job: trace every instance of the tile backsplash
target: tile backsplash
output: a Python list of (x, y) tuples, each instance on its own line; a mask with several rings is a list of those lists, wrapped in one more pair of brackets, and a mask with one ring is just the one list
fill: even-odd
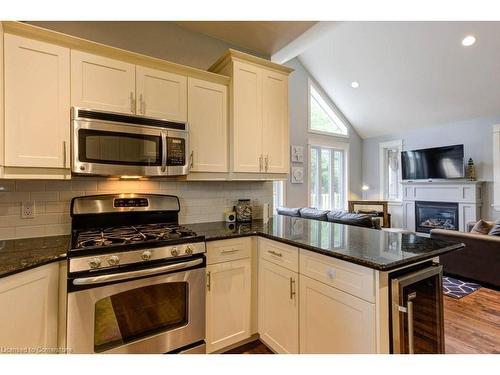
[[(0, 239), (7, 239), (69, 234), (71, 228), (69, 211), (71, 199), (76, 196), (115, 193), (130, 193), (139, 192), (177, 195), (180, 199), (181, 209), (179, 216), (180, 224), (216, 221), (223, 221), (223, 213), (234, 206), (237, 200), (241, 198), (249, 198), (255, 206), (254, 217), (261, 217), (261, 212), (258, 208), (264, 203), (272, 204), (273, 194), (272, 182), (251, 182), (245, 181), (217, 182), (193, 181), (185, 182), (152, 180), (136, 181), (125, 181), (86, 177), (74, 179), (70, 181), (28, 180), (8, 180), (0, 181)], [(21, 218), (22, 201), (35, 201), (35, 214), (33, 218)]]

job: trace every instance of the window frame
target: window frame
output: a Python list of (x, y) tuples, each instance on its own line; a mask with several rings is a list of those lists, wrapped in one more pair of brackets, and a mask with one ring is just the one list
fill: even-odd
[(274, 180), (273, 183), (273, 206), (272, 210), (274, 215), (278, 214), (277, 213), (277, 209), (279, 206), (274, 206), (275, 200), (275, 188), (277, 182), (281, 183), (281, 188), (280, 199), (283, 206), (287, 205), (286, 204), (286, 191), (287, 181), (285, 180)]
[[(350, 138), (350, 129), (348, 123), (343, 115), (337, 107), (331, 101), (331, 100), (317, 83), (309, 77), (308, 80), (307, 100), (308, 116), (307, 120), (308, 124), (308, 133), (317, 134), (331, 137), (346, 138)], [(343, 134), (312, 129), (311, 124), (311, 94), (312, 96), (311, 88), (313, 88), (322, 98), (334, 114), (342, 124), (342, 125), (346, 127), (347, 134)]]
[[(307, 149), (308, 151), (308, 167), (307, 180), (308, 184), (307, 188), (308, 200), (308, 206), (312, 207), (313, 203), (311, 200), (311, 189), (312, 185), (311, 180), (311, 165), (312, 161), (311, 152), (312, 148), (324, 148), (341, 150), (344, 152), (343, 175), (344, 180), (343, 187), (343, 206), (341, 209), (347, 210), (349, 197), (350, 188), (349, 177), (349, 165), (350, 153), (349, 151), (350, 147), (349, 143), (345, 142), (341, 142), (323, 141), (318, 139), (316, 140), (309, 140)], [(332, 181), (329, 182), (332, 184)]]
[(387, 186), (387, 150), (397, 148), (400, 155), (401, 154), (403, 145), (403, 140), (401, 139), (378, 143), (379, 145), (379, 173), (380, 177), (379, 194), (381, 200), (386, 200), (389, 202), (402, 202), (402, 186), (401, 182), (402, 178), (402, 172), (401, 163), (400, 161), (398, 172), (399, 194), (397, 199), (389, 199), (387, 193), (386, 184)]

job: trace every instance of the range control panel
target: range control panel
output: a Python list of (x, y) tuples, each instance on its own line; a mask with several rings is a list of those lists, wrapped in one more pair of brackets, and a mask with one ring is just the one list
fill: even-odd
[(147, 198), (116, 198), (113, 203), (115, 208), (140, 207), (148, 207), (149, 203)]

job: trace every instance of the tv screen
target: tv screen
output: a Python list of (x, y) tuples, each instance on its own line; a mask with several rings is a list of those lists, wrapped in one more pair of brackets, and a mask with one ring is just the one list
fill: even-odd
[(433, 179), (443, 179), (462, 178), (465, 176), (464, 159), (464, 149), (463, 145), (455, 145), (450, 146), (408, 151), (401, 152), (402, 166), (402, 180)]

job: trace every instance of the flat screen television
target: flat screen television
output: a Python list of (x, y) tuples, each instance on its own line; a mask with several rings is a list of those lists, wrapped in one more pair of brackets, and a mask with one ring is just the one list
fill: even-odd
[(402, 180), (408, 180), (433, 179), (443, 179), (464, 178), (465, 174), (464, 157), (464, 145), (449, 146), (416, 150), (410, 151), (405, 151), (401, 153), (402, 171)]

